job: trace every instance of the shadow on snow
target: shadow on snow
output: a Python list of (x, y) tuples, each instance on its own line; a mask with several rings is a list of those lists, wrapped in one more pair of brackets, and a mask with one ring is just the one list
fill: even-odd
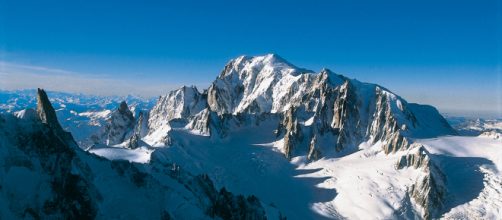
[(479, 170), (481, 166), (492, 166), (495, 164), (488, 159), (476, 157), (456, 157), (444, 155), (431, 155), (431, 158), (438, 163), (437, 164), (441, 170), (445, 174), (446, 180), (447, 194), (448, 196), (446, 200), (444, 209), (440, 213), (441, 215), (448, 212), (453, 208), (471, 201), (479, 196), (484, 187), (484, 183), (483, 183), (485, 174)]

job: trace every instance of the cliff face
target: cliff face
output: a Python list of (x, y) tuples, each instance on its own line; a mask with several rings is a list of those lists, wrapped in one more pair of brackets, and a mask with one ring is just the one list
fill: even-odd
[(416, 181), (408, 190), (411, 199), (423, 209), (423, 217), (426, 219), (430, 219), (435, 218), (444, 206), (444, 202), (447, 192), (445, 184), (446, 179), (445, 176), (431, 158), (429, 153), (424, 146), (418, 144), (414, 144), (411, 146), (412, 150), (408, 154), (404, 155), (397, 161), (396, 166), (397, 169), (411, 168), (415, 169), (419, 169), (423, 172), (416, 180)]

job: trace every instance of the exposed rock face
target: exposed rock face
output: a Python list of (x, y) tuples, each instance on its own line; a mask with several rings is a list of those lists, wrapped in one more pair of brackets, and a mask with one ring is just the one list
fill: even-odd
[[(109, 145), (109, 146), (119, 144), (130, 138), (135, 127), (136, 122), (133, 114), (130, 110), (126, 102), (124, 100), (115, 111), (113, 111), (104, 128), (100, 133), (91, 137), (94, 143), (99, 144), (99, 143)], [(143, 129), (143, 125), (139, 124), (137, 126)]]
[(284, 153), (289, 160), (292, 156), (294, 151), (298, 144), (302, 141), (303, 137), (298, 120), (294, 117), (295, 113), (295, 110), (292, 106), (286, 113), (283, 120), (282, 125), (284, 126), (283, 128), (285, 132), (284, 137), (284, 143), (283, 150), (284, 148)]
[(37, 91), (37, 113), (39, 118), (42, 122), (43, 123), (48, 125), (53, 128), (62, 130), (62, 129), (57, 119), (55, 111), (50, 103), (50, 102), (45, 91), (44, 90), (39, 88)]
[(315, 133), (311, 140), (309, 150), (309, 152), (307, 156), (307, 159), (312, 161), (313, 160), (317, 160), (321, 158), (323, 156), (318, 148), (317, 144), (317, 136)]
[[(204, 114), (203, 110), (207, 108), (207, 94), (201, 94), (195, 86), (188, 87), (184, 86), (176, 90), (172, 91), (165, 96), (161, 96), (155, 105), (149, 113), (148, 124), (148, 131), (147, 135), (150, 136), (148, 145), (163, 145), (170, 142), (170, 138), (168, 134), (173, 127), (182, 128), (186, 126), (190, 127), (195, 126), (193, 128), (195, 132), (205, 135), (209, 135), (209, 127), (202, 128), (201, 125), (210, 125), (203, 121), (207, 121), (209, 113)], [(197, 120), (203, 120), (200, 122), (194, 121), (193, 118), (197, 118)]]
[(420, 169), (424, 172), (408, 190), (410, 196), (419, 206), (423, 208), (423, 216), (425, 219), (429, 219), (437, 217), (438, 213), (444, 206), (444, 200), (447, 193), (445, 185), (446, 177), (431, 159), (428, 151), (421, 145), (412, 145), (413, 151), (406, 155), (403, 155), (396, 164), (396, 169), (402, 169), (408, 167), (416, 169)]
[(168, 122), (173, 119), (182, 118), (187, 118), (195, 115), (207, 107), (206, 95), (200, 93), (195, 86), (188, 87), (184, 86), (182, 88), (175, 90), (171, 92), (165, 96), (160, 97), (156, 104), (150, 112), (150, 116), (148, 120), (148, 126), (154, 129), (158, 128), (164, 125)]
[(147, 134), (149, 129), (148, 125), (149, 113), (147, 112), (141, 111), (139, 114), (138, 119), (135, 125), (134, 132), (136, 134), (141, 138), (145, 137)]
[(144, 144), (144, 143), (141, 139), (147, 135), (149, 129), (148, 128), (148, 112), (143, 112), (142, 110), (139, 114), (138, 119), (133, 130), (133, 133), (129, 139), (129, 141), (127, 145), (128, 148), (133, 149), (137, 148), (141, 145), (139, 144)]
[(206, 136), (210, 136), (211, 134), (211, 130), (210, 126), (211, 122), (213, 122), (215, 117), (214, 112), (212, 112), (208, 109), (204, 109), (193, 117), (186, 126), (186, 128), (196, 132), (199, 134)]
[(428, 168), (428, 172), (412, 186), (409, 190), (409, 192), (413, 200), (424, 209), (424, 218), (429, 219), (437, 217), (438, 213), (444, 206), (444, 200), (447, 192), (444, 184), (445, 180), (444, 174), (435, 166), (433, 165)]
[(106, 145), (112, 145), (122, 143), (126, 137), (127, 133), (129, 133), (134, 127), (135, 120), (133, 114), (129, 109), (129, 108), (125, 102), (122, 102), (117, 110), (113, 112), (111, 117), (110, 122), (107, 126), (107, 134)]
[(235, 196), (224, 188), (222, 188), (215, 199), (213, 204), (209, 212), (211, 216), (217, 216), (223, 219), (245, 219), (262, 220), (266, 220), (266, 214), (259, 201), (255, 196), (248, 196), (247, 198), (241, 195)]
[(383, 149), (386, 154), (393, 153), (401, 149), (406, 149), (409, 147), (410, 143), (406, 137), (400, 134), (402, 133), (399, 132), (394, 132), (396, 133), (391, 133), (387, 139), (385, 139), (386, 141), (384, 145), (383, 144)]
[(412, 146), (416, 149), (416, 153), (408, 154), (401, 156), (400, 160), (396, 163), (396, 167), (397, 169), (401, 169), (407, 167), (412, 167), (416, 169), (420, 168), (427, 169), (427, 168), (430, 164), (429, 165), (430, 161), (428, 154), (429, 154), (425, 147), (421, 145), (417, 146)]

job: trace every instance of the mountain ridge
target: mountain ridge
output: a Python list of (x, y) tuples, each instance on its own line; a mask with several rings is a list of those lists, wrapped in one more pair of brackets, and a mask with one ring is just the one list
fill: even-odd
[[(408, 145), (408, 138), (421, 137), (429, 137), (455, 133), (438, 111), (431, 107), (410, 103), (381, 86), (369, 83), (364, 83), (335, 73), (325, 68), (318, 73), (297, 67), (275, 54), (270, 54), (263, 56), (241, 56), (228, 62), (223, 70), (208, 88), (201, 94), (195, 87), (191, 87), (196, 95), (199, 104), (197, 109), (191, 109), (190, 105), (180, 104), (185, 98), (180, 96), (179, 101), (173, 101), (169, 103), (158, 101), (150, 115), (149, 124), (150, 134), (169, 131), (169, 125), (158, 126), (159, 124), (177, 118), (188, 120), (190, 124), (198, 124), (192, 120), (197, 112), (201, 112), (204, 108), (219, 115), (211, 120), (218, 120), (228, 114), (234, 115), (247, 114), (256, 115), (267, 113), (282, 115), (291, 108), (298, 108), (303, 115), (294, 117), (304, 120), (311, 118), (316, 122), (316, 131), (332, 130), (333, 134), (337, 136), (337, 151), (343, 150), (344, 145), (357, 145), (370, 138), (375, 142), (383, 138), (390, 144), (385, 148), (388, 153), (404, 147), (396, 145)], [(176, 109), (190, 110), (190, 115), (176, 115), (160, 120), (155, 117), (160, 114), (167, 114), (181, 111)], [(170, 93), (182, 94), (186, 87), (183, 87)], [(149, 141), (151, 145), (159, 144), (165, 136), (155, 141)], [(160, 99), (173, 99), (172, 94)], [(211, 130), (208, 126), (201, 129), (199, 125), (200, 130)], [(428, 121), (441, 121), (431, 125)], [(156, 139), (150, 135), (149, 140)], [(354, 134), (362, 137), (353, 137)]]

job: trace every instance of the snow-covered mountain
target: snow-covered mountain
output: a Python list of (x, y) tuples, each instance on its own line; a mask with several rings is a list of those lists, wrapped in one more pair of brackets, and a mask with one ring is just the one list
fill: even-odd
[(310, 152), (319, 155), (335, 155), (356, 151), (358, 145), (367, 141), (374, 143), (380, 141), (385, 142), (385, 153), (394, 152), (399, 149), (408, 147), (411, 138), (430, 137), (456, 133), (434, 107), (409, 103), (381, 86), (360, 82), (324, 69), (319, 73), (295, 67), (277, 55), (272, 54), (264, 56), (252, 57), (242, 56), (230, 61), (225, 67), (223, 71), (205, 92), (201, 94), (197, 89), (184, 87), (161, 98), (151, 112), (149, 121), (150, 135), (146, 142), (153, 145), (166, 144), (170, 127), (169, 122), (175, 119), (187, 121), (189, 130), (205, 134), (223, 134), (227, 127), (226, 123), (241, 123), (245, 117), (273, 117), (280, 118), (277, 133), (278, 137), (284, 137), (283, 151), (288, 158)]
[[(196, 205), (198, 216), (232, 219), (255, 218), (328, 219), (495, 219), (502, 214), (502, 176), (498, 170), (502, 169), (502, 145), (498, 130), (482, 130), (474, 136), (456, 136), (465, 133), (455, 125), (455, 130), (433, 106), (410, 103), (382, 86), (358, 81), (326, 69), (316, 72), (297, 67), (277, 55), (271, 54), (263, 56), (242, 56), (230, 61), (207, 89), (199, 89), (193, 86), (184, 86), (158, 98), (155, 104), (130, 100), (114, 102), (112, 106), (93, 109), (86, 122), (100, 117), (100, 125), (76, 140), (86, 152), (77, 150), (91, 159), (93, 154), (107, 159), (105, 163), (122, 163), (136, 168), (160, 181), (162, 187), (174, 188), (177, 193), (179, 184), (185, 185), (189, 192), (183, 191), (182, 198), (203, 198), (204, 204), (189, 202), (180, 209), (166, 209), (170, 216), (176, 219), (194, 218), (185, 214)], [(11, 118), (34, 118), (34, 110), (15, 111)], [(161, 193), (149, 202), (160, 204), (171, 204), (170, 198)], [(96, 168), (89, 173), (96, 172), (118, 181), (128, 181)], [(187, 186), (202, 179), (211, 190)], [(224, 207), (224, 213), (211, 214), (215, 207)], [(247, 198), (236, 196), (226, 190), (239, 194), (258, 196)], [(135, 189), (128, 193), (140, 193), (140, 201), (144, 192)], [(108, 185), (95, 179), (97, 186)], [(159, 209), (152, 208), (153, 213), (160, 213)], [(118, 216), (113, 214), (102, 214), (107, 217)], [(141, 205), (144, 210), (149, 210), (149, 206)], [(128, 208), (122, 205), (113, 210)], [(137, 215), (123, 213), (128, 217)], [(130, 106), (140, 106), (135, 110)]]
[[(288, 166), (271, 158), (252, 146), (270, 146), (274, 151), (282, 154), (298, 168), (315, 166), (314, 170), (322, 170), (313, 174), (334, 172), (321, 178), (329, 178), (323, 184), (339, 193), (326, 201), (305, 202), (304, 207), (312, 207), (318, 215), (311, 216), (306, 210), (303, 215), (311, 218), (328, 217), (335, 218), (346, 217), (358, 219), (375, 218), (432, 218), (445, 215), (455, 199), (449, 192), (448, 174), (441, 168), (443, 161), (432, 155), (422, 141), (441, 136), (457, 134), (434, 107), (407, 102), (387, 89), (378, 85), (360, 82), (324, 69), (317, 73), (294, 66), (276, 55), (254, 57), (242, 56), (230, 61), (210, 87), (202, 92), (192, 88), (188, 96), (172, 96), (185, 94), (186, 86), (162, 98), (156, 105), (150, 115), (148, 135), (143, 138), (146, 145), (160, 147), (158, 151), (165, 152), (165, 157), (198, 171), (213, 173), (217, 184), (227, 185), (238, 191), (255, 193), (267, 201), (282, 201), (268, 190), (259, 189), (274, 184), (277, 173), (285, 173), (285, 178), (295, 175), (288, 171), (274, 171), (273, 166)], [(361, 164), (360, 168), (345, 176), (341, 170), (332, 171), (331, 167), (343, 166), (344, 162)], [(362, 169), (379, 173), (381, 177), (367, 176), (367, 180), (350, 178), (359, 173)], [(281, 209), (290, 216), (300, 213), (300, 208), (290, 211), (291, 202), (283, 201)], [(350, 194), (356, 182), (362, 182), (360, 189), (369, 193), (364, 196)], [(261, 181), (239, 185), (240, 179), (249, 179), (248, 175), (259, 177)], [(244, 175), (231, 167), (242, 167), (257, 166), (261, 168), (247, 168)], [(348, 207), (358, 200), (366, 209)], [(240, 161), (220, 162), (228, 157), (239, 157)], [(259, 163), (251, 165), (242, 160), (250, 159)], [(385, 194), (379, 185), (388, 187)], [(277, 187), (277, 191), (285, 190)]]
[(63, 130), (56, 117), (56, 113), (43, 90), (39, 90), (37, 96), (37, 110), (27, 109), (16, 115), (10, 114), (0, 114), (0, 162), (2, 169), (0, 169), (0, 216), (4, 219), (172, 219), (209, 219), (213, 218), (234, 219), (266, 219), (265, 212), (259, 200), (253, 196), (237, 196), (224, 189), (217, 191), (210, 179), (207, 175), (193, 175), (175, 164), (159, 163), (152, 157), (149, 165), (137, 164), (118, 160), (114, 161), (106, 160), (84, 151), (78, 147), (71, 134)]

